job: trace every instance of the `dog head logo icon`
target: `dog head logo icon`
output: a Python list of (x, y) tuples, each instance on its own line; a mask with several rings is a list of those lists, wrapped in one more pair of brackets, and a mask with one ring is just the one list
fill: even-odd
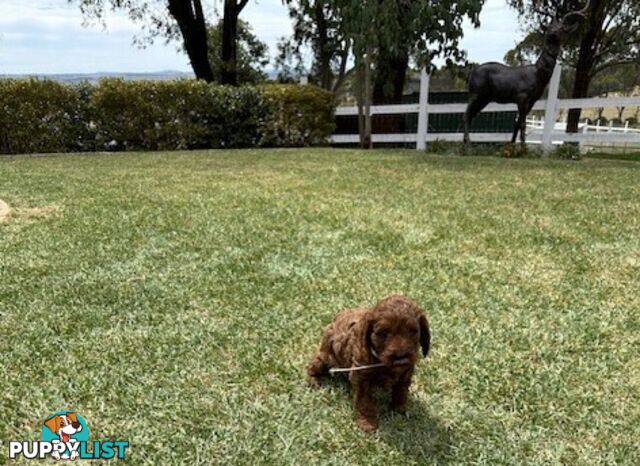
[(42, 429), (42, 440), (54, 443), (58, 442), (65, 447), (62, 451), (53, 451), (52, 456), (57, 459), (73, 459), (77, 458), (79, 454), (78, 449), (79, 442), (86, 442), (89, 437), (89, 431), (86, 423), (80, 415), (74, 412), (66, 411), (60, 411), (48, 417), (44, 422)]

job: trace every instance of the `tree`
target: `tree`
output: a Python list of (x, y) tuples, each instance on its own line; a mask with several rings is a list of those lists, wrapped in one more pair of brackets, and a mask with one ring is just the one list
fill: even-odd
[(480, 64), (472, 62), (467, 62), (469, 63), (461, 64), (451, 63), (443, 65), (438, 69), (433, 69), (430, 75), (429, 88), (432, 91), (450, 91), (452, 90), (467, 91), (467, 83), (470, 72)]
[[(366, 32), (371, 50), (371, 71), (373, 101), (377, 103), (388, 103), (398, 100), (402, 94), (410, 61), (413, 56), (419, 55), (418, 61), (428, 61), (436, 55), (451, 56), (460, 59), (465, 56), (457, 47), (459, 39), (462, 35), (462, 18), (469, 17), (474, 25), (478, 25), (478, 15), (485, 0), (463, 0), (459, 2), (448, 0), (435, 2), (427, 0), (365, 0), (360, 2), (352, 0), (282, 0), (288, 7), (294, 23), (294, 39), (297, 46), (310, 45), (314, 56), (312, 75), (322, 87), (335, 90), (345, 79), (350, 49), (353, 45), (354, 33), (359, 36)], [(362, 81), (366, 76), (360, 72)]]
[[(237, 61), (236, 65), (237, 79), (238, 83), (254, 83), (265, 80), (267, 76), (262, 69), (269, 63), (268, 50), (267, 45), (256, 37), (250, 25), (243, 20), (239, 20), (238, 24), (237, 39)], [(224, 66), (219, 51), (221, 47), (223, 31), (223, 24), (221, 20), (215, 25), (208, 28), (208, 47), (209, 53), (208, 58), (216, 81), (221, 81)]]
[[(324, 89), (337, 92), (344, 81), (346, 74), (350, 48), (349, 42), (345, 39), (343, 30), (341, 26), (341, 18), (337, 16), (338, 10), (336, 0), (282, 0), (289, 7), (289, 15), (293, 21), (294, 34), (292, 40), (282, 40), (280, 46), (280, 60), (279, 65), (283, 65), (288, 61), (301, 57), (301, 47), (309, 46), (313, 54), (313, 60), (311, 68), (311, 79)], [(293, 69), (290, 63), (289, 69)]]
[[(418, 67), (425, 66), (431, 68), (433, 59), (439, 56), (452, 57), (458, 61), (466, 56), (459, 48), (459, 41), (463, 34), (462, 21), (466, 15), (474, 25), (479, 25), (479, 16), (484, 0), (443, 0), (436, 2), (425, 0), (336, 0), (337, 17), (341, 18), (340, 26), (346, 40), (351, 42), (358, 72), (357, 86), (361, 125), (361, 146), (371, 148), (371, 121), (370, 108), (373, 94), (371, 88), (372, 66), (385, 51), (396, 52), (399, 43), (414, 56)], [(402, 31), (398, 31), (398, 9), (401, 5), (404, 27)]]
[(277, 72), (277, 81), (287, 83), (299, 82), (301, 77), (308, 74), (305, 66), (303, 57), (299, 47), (289, 38), (282, 36), (277, 43), (277, 54), (274, 61), (274, 67)]
[(238, 81), (238, 74), (237, 70), (238, 54), (237, 44), (238, 36), (238, 24), (239, 16), (241, 12), (247, 4), (249, 0), (225, 0), (223, 14), (223, 28), (221, 54), (221, 61), (223, 66), (221, 80), (221, 84), (237, 85)]
[(459, 40), (463, 35), (462, 21), (466, 16), (475, 27), (479, 27), (479, 14), (485, 0), (468, 0), (459, 2), (445, 1), (436, 2), (420, 0), (394, 0), (388, 3), (388, 18), (391, 35), (385, 45), (379, 49), (376, 57), (373, 100), (376, 104), (385, 104), (398, 102), (402, 96), (410, 60), (417, 55), (417, 62), (430, 63), (435, 56), (451, 57), (457, 62), (465, 60), (466, 54), (458, 48)]
[[(581, 23), (580, 28), (569, 40), (562, 53), (561, 62), (575, 68), (575, 74), (571, 94), (572, 98), (588, 97), (590, 85), (596, 76), (610, 68), (629, 63), (637, 63), (640, 58), (640, 3), (636, 0), (588, 0), (589, 4), (586, 20)], [(538, 30), (548, 18), (560, 15), (572, 10), (577, 10), (585, 5), (584, 0), (508, 0), (509, 4), (516, 9), (530, 31)], [(567, 132), (577, 132), (581, 109), (570, 109), (568, 117)]]
[(201, 0), (76, 0), (86, 18), (102, 20), (107, 8), (126, 10), (131, 19), (142, 24), (147, 33), (146, 41), (153, 41), (154, 37), (163, 36), (170, 40), (180, 35), (194, 72), (197, 79), (202, 79), (208, 82), (212, 82), (214, 78), (208, 59), (207, 34), (206, 23)]
[[(151, 42), (157, 37), (163, 37), (169, 40), (181, 38), (195, 74), (197, 78), (210, 82), (214, 80), (213, 72), (209, 63), (207, 25), (201, 0), (68, 0), (78, 3), (83, 14), (88, 18), (102, 19), (107, 8), (127, 11), (130, 18), (134, 21), (141, 24), (146, 35), (141, 43)], [(223, 29), (220, 56), (223, 67), (220, 79), (223, 84), (235, 85), (238, 81), (237, 69), (238, 53), (237, 47), (239, 15), (249, 0), (224, 0)]]

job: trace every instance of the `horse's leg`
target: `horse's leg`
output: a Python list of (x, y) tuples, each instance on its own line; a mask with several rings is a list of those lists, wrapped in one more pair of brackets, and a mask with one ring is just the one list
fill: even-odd
[(533, 107), (532, 103), (528, 102), (523, 109), (524, 111), (522, 115), (522, 120), (520, 123), (520, 141), (524, 147), (526, 142), (525, 139), (526, 139), (527, 125), (527, 116)]
[(472, 121), (475, 117), (489, 102), (488, 100), (482, 98), (476, 94), (472, 94), (469, 101), (467, 108), (463, 117), (464, 127), (464, 135), (463, 140), (466, 144), (470, 143), (469, 132), (470, 125)]
[(517, 136), (519, 130), (521, 142), (524, 146), (525, 139), (525, 135), (526, 117), (530, 109), (528, 103), (518, 103), (518, 117), (515, 123), (511, 141), (511, 145), (515, 143)]

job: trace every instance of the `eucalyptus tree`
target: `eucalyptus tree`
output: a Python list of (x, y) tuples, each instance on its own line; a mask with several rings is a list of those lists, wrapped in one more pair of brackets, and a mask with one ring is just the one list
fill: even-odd
[(180, 37), (188, 56), (196, 78), (211, 82), (215, 79), (208, 58), (207, 35), (207, 27), (204, 10), (201, 0), (69, 0), (70, 3), (77, 3), (84, 16), (89, 20), (95, 20), (102, 21), (108, 9), (126, 11), (130, 19), (140, 24), (143, 32), (137, 39), (140, 44), (144, 45), (151, 42), (157, 37), (163, 37), (168, 41)]
[[(412, 52), (417, 66), (432, 68), (434, 57), (444, 57), (448, 59), (461, 60), (465, 58), (465, 52), (459, 48), (459, 42), (463, 35), (462, 23), (464, 18), (468, 18), (474, 26), (479, 26), (479, 16), (484, 0), (443, 0), (436, 2), (428, 0), (335, 0), (336, 17), (340, 18), (340, 27), (344, 37), (351, 45), (357, 70), (356, 87), (356, 94), (359, 106), (360, 138), (362, 147), (372, 147), (370, 106), (372, 102), (372, 65), (384, 51), (394, 51), (399, 49), (398, 43)], [(402, 31), (398, 30), (398, 7), (400, 3), (404, 9), (405, 24)]]
[[(138, 42), (143, 45), (151, 42), (160, 36), (168, 41), (180, 39), (189, 58), (196, 78), (211, 82), (215, 79), (208, 57), (209, 53), (208, 40), (208, 22), (206, 18), (205, 6), (202, 0), (67, 0), (72, 3), (77, 3), (85, 17), (90, 20), (102, 20), (109, 9), (126, 11), (130, 19), (141, 25), (142, 33), (138, 38)], [(222, 38), (219, 51), (221, 65), (220, 83), (236, 85), (238, 80), (237, 66), (238, 56), (238, 23), (240, 14), (247, 4), (249, 0), (225, 0), (223, 5)]]
[[(298, 47), (305, 45), (311, 46), (314, 59), (312, 70), (318, 84), (327, 89), (336, 90), (344, 81), (352, 46), (356, 63), (364, 64), (364, 49), (370, 48), (372, 99), (377, 103), (387, 103), (398, 100), (402, 94), (411, 58), (417, 56), (420, 65), (429, 62), (436, 56), (452, 57), (457, 61), (463, 60), (466, 54), (458, 48), (459, 40), (463, 36), (462, 21), (466, 16), (475, 27), (479, 25), (478, 17), (485, 0), (444, 0), (436, 2), (428, 0), (282, 0), (288, 7), (294, 23), (294, 41)], [(361, 69), (359, 82), (365, 79)], [(290, 51), (292, 45), (286, 44)]]
[[(567, 43), (559, 59), (564, 64), (575, 68), (575, 75), (570, 96), (575, 99), (589, 96), (590, 85), (598, 75), (625, 64), (640, 63), (640, 0), (587, 0), (586, 18)], [(517, 10), (528, 32), (539, 30), (539, 25), (549, 17), (559, 16), (573, 10), (582, 8), (586, 0), (507, 0), (509, 4)], [(581, 109), (571, 109), (568, 115), (567, 132), (577, 132)], [(535, 45), (535, 40), (529, 39), (529, 45)]]
[(313, 60), (310, 71), (313, 79), (320, 87), (334, 92), (338, 92), (346, 76), (350, 49), (350, 43), (345, 39), (343, 30), (341, 26), (341, 18), (337, 16), (338, 11), (337, 4), (334, 0), (282, 0), (288, 8), (294, 31), (292, 39), (282, 41), (280, 45), (280, 64), (284, 69), (285, 61), (292, 56), (300, 61), (301, 49), (305, 45), (311, 49)]

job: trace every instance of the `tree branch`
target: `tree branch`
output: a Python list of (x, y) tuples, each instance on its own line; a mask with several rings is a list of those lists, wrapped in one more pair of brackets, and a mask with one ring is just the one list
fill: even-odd
[(248, 3), (249, 0), (240, 0), (240, 1), (237, 5), (237, 9), (236, 11), (238, 15), (245, 7)]

